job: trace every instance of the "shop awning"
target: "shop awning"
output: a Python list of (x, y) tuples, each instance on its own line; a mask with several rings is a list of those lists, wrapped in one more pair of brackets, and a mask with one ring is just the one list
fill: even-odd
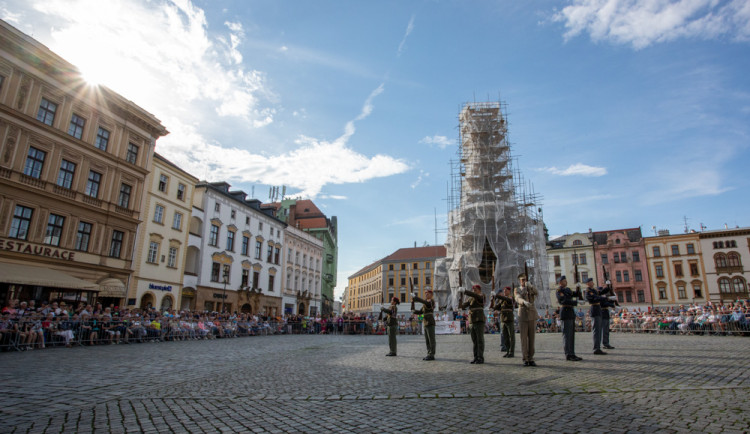
[(5, 263), (0, 263), (0, 281), (8, 283), (69, 289), (99, 292), (99, 285), (77, 278), (63, 272), (51, 269), (33, 266)]
[(100, 291), (98, 295), (99, 297), (103, 297), (124, 298), (126, 295), (126, 289), (124, 283), (118, 279), (112, 278), (102, 280), (99, 284), (99, 289)]

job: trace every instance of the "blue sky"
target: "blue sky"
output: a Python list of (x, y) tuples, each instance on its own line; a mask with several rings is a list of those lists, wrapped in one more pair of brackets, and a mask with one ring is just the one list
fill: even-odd
[(339, 271), (337, 294), (342, 294), (348, 275), (399, 248), (435, 242), (435, 209), (438, 229), (444, 230), (449, 161), (456, 158), (457, 116), (462, 103), (502, 100), (508, 105), (511, 139), (520, 170), (543, 198), (544, 217), (551, 235), (641, 226), (647, 235), (655, 227), (681, 233), (686, 216), (690, 229), (750, 226), (747, 173), (750, 161), (750, 3), (742, 0), (591, 0), (519, 2), (515, 1), (378, 1), (0, 0), (0, 16), (81, 68), (86, 76), (112, 88), (160, 118), (172, 134), (157, 142), (157, 150), (201, 179), (225, 180), (267, 202), (269, 185), (286, 185), (288, 194), (312, 198), (328, 215), (339, 217)]

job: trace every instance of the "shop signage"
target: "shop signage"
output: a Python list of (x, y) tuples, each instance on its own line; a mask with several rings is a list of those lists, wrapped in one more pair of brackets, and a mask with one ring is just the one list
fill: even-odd
[(73, 261), (75, 256), (75, 252), (70, 251), (47, 246), (28, 243), (23, 241), (7, 239), (0, 239), (0, 250), (4, 250), (37, 256)]
[(172, 290), (172, 286), (170, 285), (158, 285), (151, 283), (150, 282), (148, 288), (151, 289), (156, 290), (167, 291), (171, 292)]
[(227, 297), (227, 296), (220, 293), (213, 293), (213, 298), (224, 299), (228, 298)]

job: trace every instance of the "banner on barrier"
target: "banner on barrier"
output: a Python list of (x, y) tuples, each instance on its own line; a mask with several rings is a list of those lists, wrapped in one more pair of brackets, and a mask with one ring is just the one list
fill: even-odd
[(461, 332), (460, 325), (460, 321), (436, 321), (435, 334), (460, 334)]

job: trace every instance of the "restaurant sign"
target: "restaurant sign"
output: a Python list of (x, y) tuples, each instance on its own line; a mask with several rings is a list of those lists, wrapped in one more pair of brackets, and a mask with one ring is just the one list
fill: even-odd
[(37, 256), (73, 261), (75, 256), (75, 252), (56, 248), (51, 246), (34, 244), (14, 239), (4, 239), (0, 238), (0, 250), (4, 250)]

